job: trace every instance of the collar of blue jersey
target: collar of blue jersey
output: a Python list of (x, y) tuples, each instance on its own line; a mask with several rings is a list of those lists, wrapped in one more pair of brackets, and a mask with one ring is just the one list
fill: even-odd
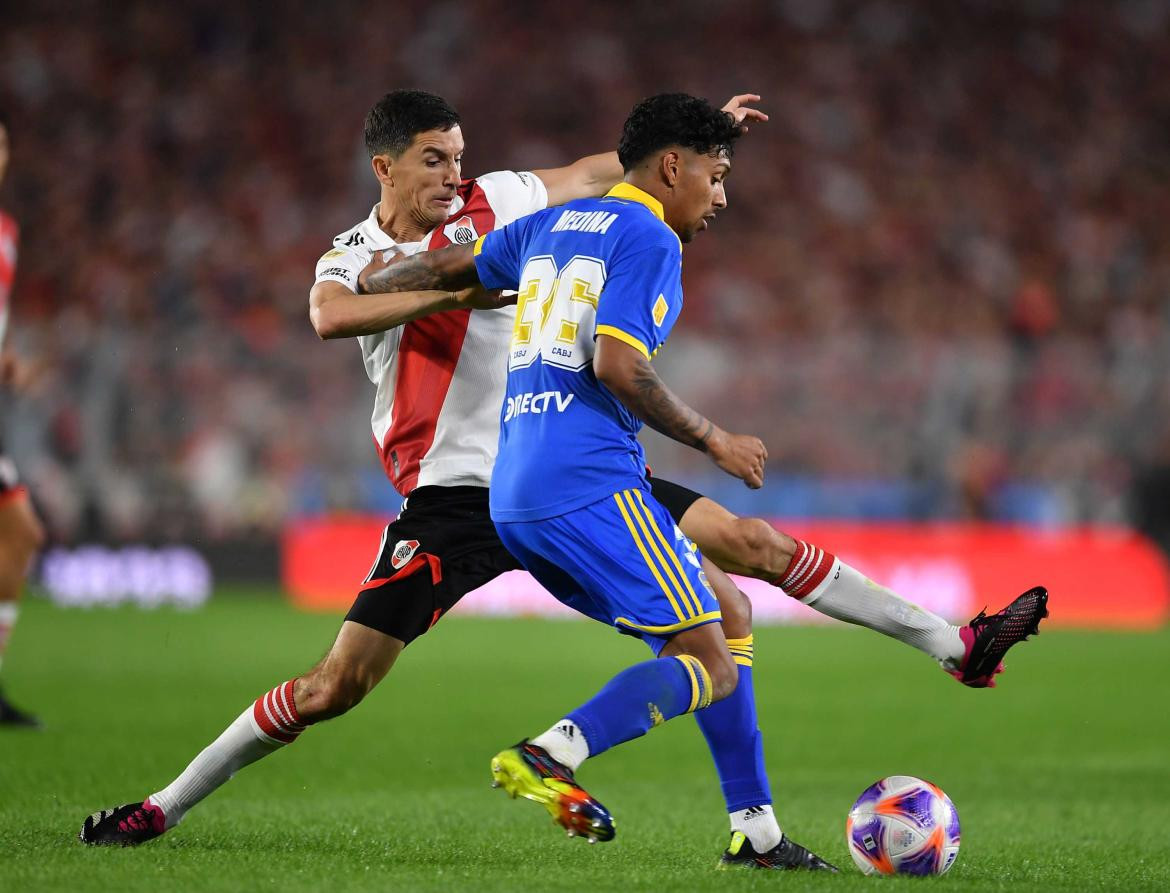
[(654, 213), (659, 219), (664, 221), (664, 211), (662, 203), (647, 192), (627, 182), (620, 182), (609, 191), (606, 196), (641, 203)]

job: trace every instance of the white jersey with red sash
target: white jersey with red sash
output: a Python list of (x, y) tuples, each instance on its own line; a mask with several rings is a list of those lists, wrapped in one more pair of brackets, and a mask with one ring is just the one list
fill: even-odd
[[(383, 333), (359, 337), (367, 375), (377, 388), (371, 422), (374, 438), (387, 475), (399, 493), (405, 496), (418, 486), (488, 486), (498, 446), (499, 417), (507, 376), (506, 354), (514, 319), (514, 307), (490, 311), (451, 311), (428, 316)], [(370, 262), (375, 251), (394, 249), (408, 255), (449, 245), (470, 243), (491, 230), (547, 206), (547, 193), (541, 180), (533, 174), (502, 171), (461, 182), (449, 219), (415, 243), (397, 243), (378, 226), (378, 205), (361, 224), (337, 236), (332, 249), (317, 264), (316, 281), (337, 281), (354, 290), (359, 272)]]

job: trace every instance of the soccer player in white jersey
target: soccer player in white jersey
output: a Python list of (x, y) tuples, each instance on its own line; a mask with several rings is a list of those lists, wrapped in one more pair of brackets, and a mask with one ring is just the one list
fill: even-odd
[[(25, 582), (33, 558), (43, 543), (45, 533), (29, 499), (26, 488), (20, 484), (15, 466), (0, 443), (0, 670), (12, 630), (16, 623)], [(0, 388), (18, 385), (23, 377), (22, 366), (14, 354), (2, 352), (10, 314), (9, 308), (16, 267), (19, 238), (19, 229), (14, 219), (0, 209)], [(37, 718), (13, 706), (0, 690), (0, 727), (36, 727), (40, 725)], [(4, 180), (10, 156), (8, 119), (0, 109), (0, 185)]]

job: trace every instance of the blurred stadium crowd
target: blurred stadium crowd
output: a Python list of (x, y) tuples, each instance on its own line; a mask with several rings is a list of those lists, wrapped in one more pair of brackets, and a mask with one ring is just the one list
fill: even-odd
[(0, 200), (24, 228), (10, 341), (43, 367), (30, 392), (5, 406), (2, 432), (58, 538), (225, 537), (276, 530), (286, 518), (329, 508), (394, 508), (397, 504), (377, 465), (367, 424), (372, 397), (356, 345), (317, 342), (306, 316), (315, 259), (377, 199), (360, 138), (364, 111), (386, 89), (411, 85), (446, 95), (465, 116), (465, 174), (554, 166), (614, 146), (625, 113), (643, 95), (680, 88), (721, 102), (737, 91), (758, 91), (771, 118), (742, 141), (729, 184), (731, 209), (687, 251), (685, 317), (658, 364), (667, 382), (726, 427), (762, 435), (770, 449), (773, 484), (752, 497), (713, 477), (703, 456), (646, 437), (655, 465), (764, 513), (1019, 519), (1052, 523), (1132, 520), (1146, 510), (1132, 495), (1170, 463), (1170, 10), (1168, 2), (805, 0), (645, 3), (555, 4), (493, 0), (416, 5), (177, 3), (36, 3), (0, 7), (0, 99), (13, 117), (13, 161)]

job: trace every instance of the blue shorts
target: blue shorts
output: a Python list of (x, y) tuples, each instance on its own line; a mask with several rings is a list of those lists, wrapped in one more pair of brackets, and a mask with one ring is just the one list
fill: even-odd
[(587, 506), (553, 518), (519, 522), (495, 522), (501, 541), (517, 560), (559, 600), (583, 614), (646, 640), (656, 654), (676, 632), (721, 620), (718, 602), (702, 568), (700, 554), (692, 542), (679, 530), (670, 514), (645, 490), (629, 489)]

